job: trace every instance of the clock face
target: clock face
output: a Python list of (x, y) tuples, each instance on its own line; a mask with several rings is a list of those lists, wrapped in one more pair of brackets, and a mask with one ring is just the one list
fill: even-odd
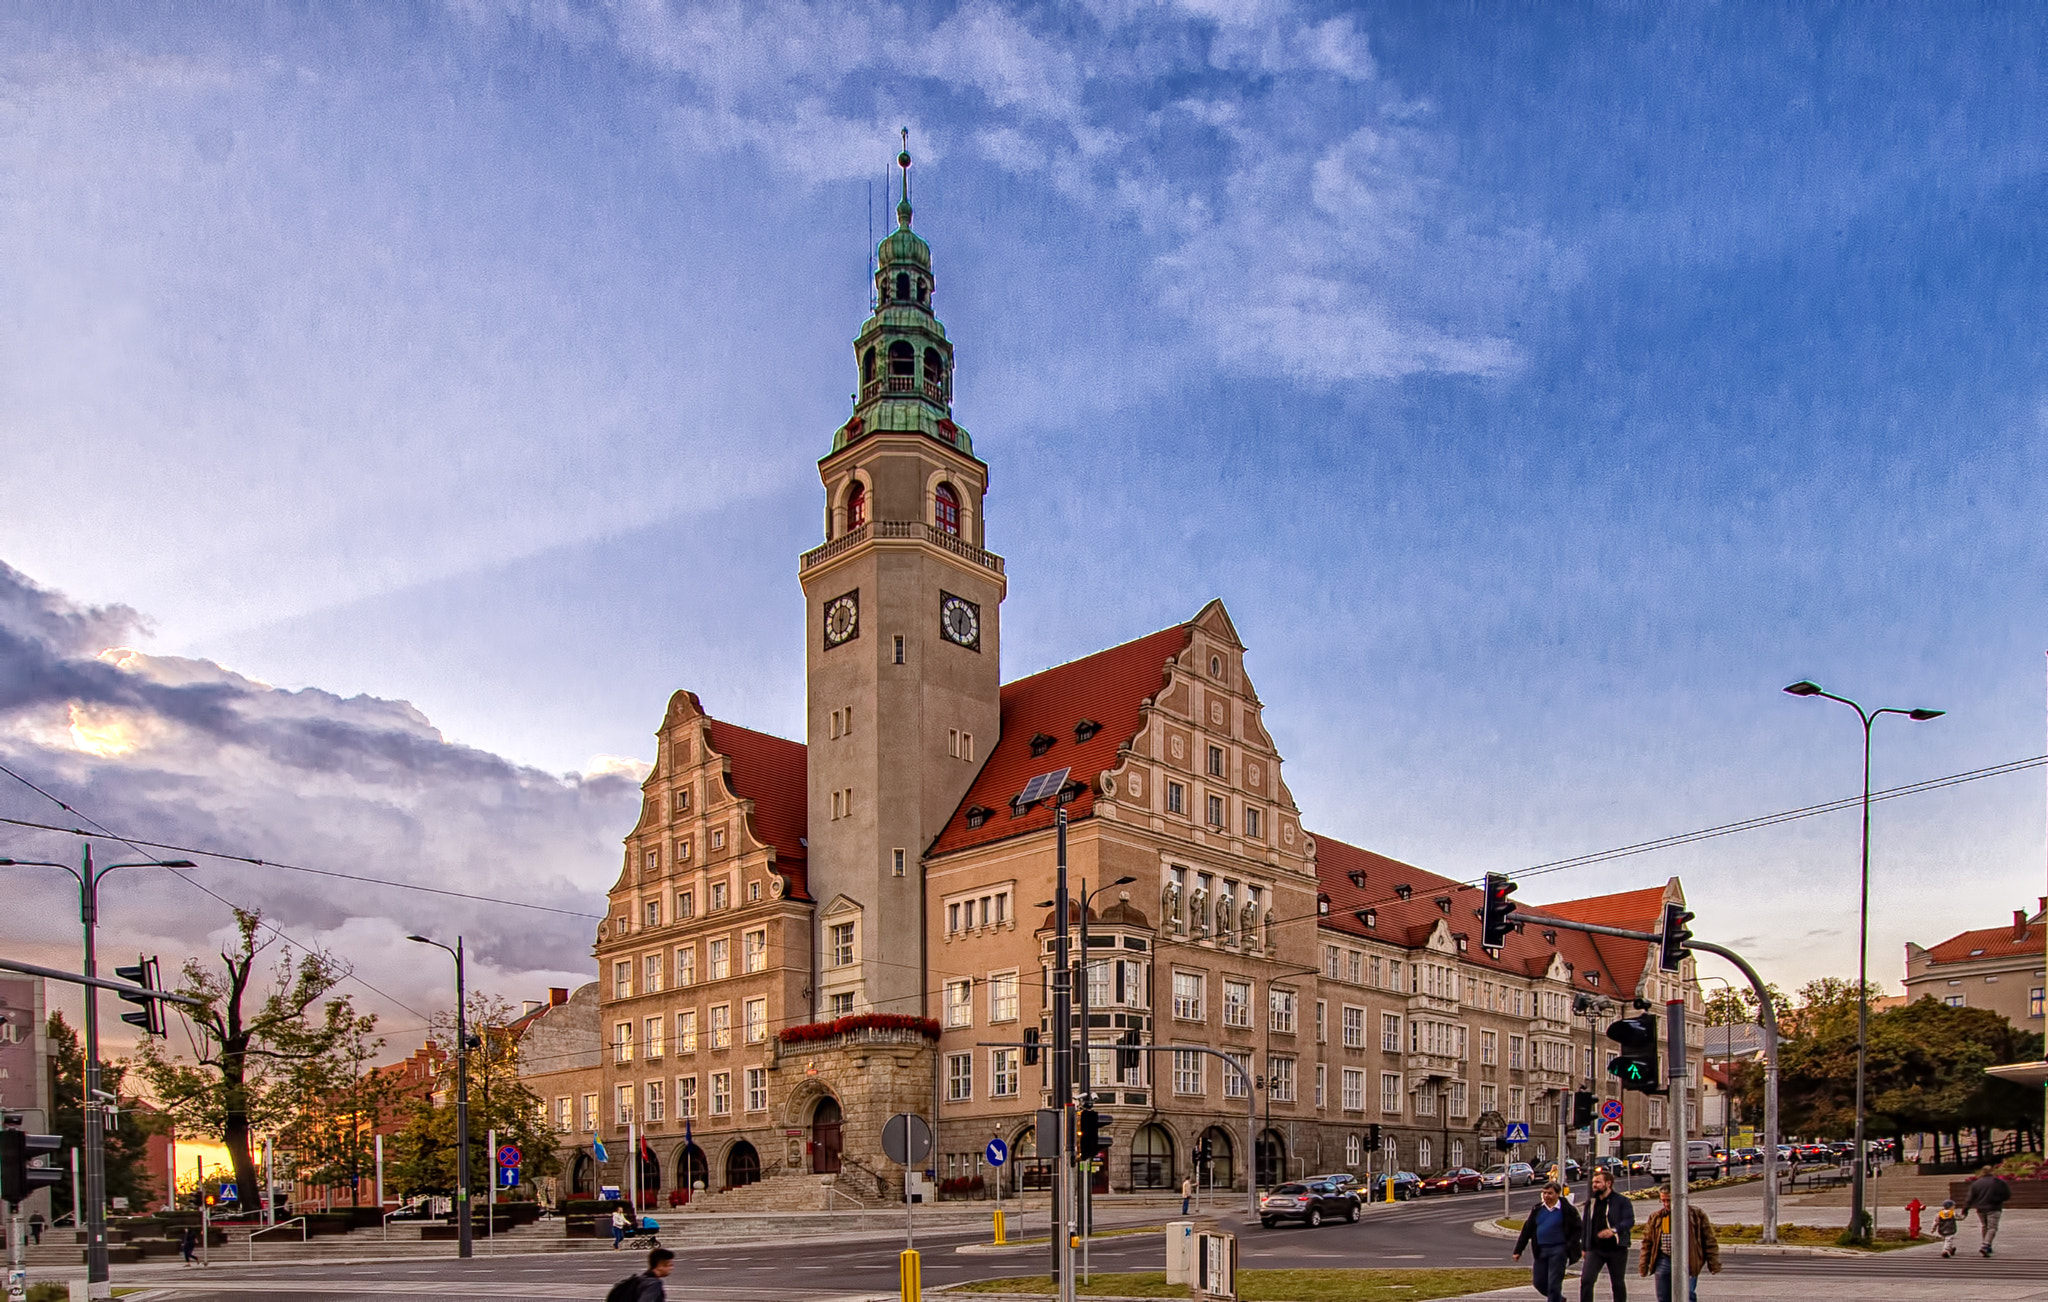
[(942, 594), (941, 609), (941, 632), (946, 639), (958, 645), (971, 649), (979, 650), (979, 609), (976, 604), (950, 594)]
[(857, 636), (859, 628), (858, 590), (828, 600), (825, 606), (823, 623), (825, 644), (829, 647), (838, 646)]

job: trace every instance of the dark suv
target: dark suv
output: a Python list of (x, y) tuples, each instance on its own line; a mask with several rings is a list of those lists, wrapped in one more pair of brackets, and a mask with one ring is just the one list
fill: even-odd
[(1286, 1182), (1261, 1197), (1260, 1216), (1262, 1225), (1270, 1229), (1281, 1219), (1299, 1220), (1310, 1226), (1320, 1226), (1325, 1220), (1336, 1219), (1355, 1222), (1359, 1217), (1361, 1201), (1356, 1191), (1330, 1181)]

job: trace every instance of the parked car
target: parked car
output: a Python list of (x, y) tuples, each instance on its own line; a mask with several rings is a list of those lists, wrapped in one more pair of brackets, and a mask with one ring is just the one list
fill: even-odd
[(1534, 1168), (1526, 1162), (1497, 1163), (1488, 1167), (1482, 1175), (1482, 1188), (1501, 1189), (1504, 1182), (1508, 1188), (1527, 1187), (1535, 1182)]
[[(1711, 1144), (1707, 1141), (1687, 1141), (1686, 1170), (1688, 1180), (1711, 1179), (1720, 1174), (1720, 1166), (1713, 1153)], [(1651, 1174), (1662, 1177), (1669, 1176), (1672, 1166), (1672, 1145), (1666, 1141), (1659, 1141), (1650, 1148), (1648, 1169)]]
[(1406, 1200), (1420, 1196), (1421, 1177), (1413, 1172), (1397, 1171), (1392, 1176), (1378, 1175), (1373, 1178), (1371, 1196), (1374, 1201), (1384, 1201), (1387, 1195), (1387, 1184), (1391, 1177), (1395, 1200)]
[(1460, 1166), (1425, 1180), (1420, 1191), (1425, 1195), (1479, 1191), (1483, 1184), (1483, 1174), (1474, 1168)]
[(1647, 1173), (1650, 1169), (1650, 1156), (1647, 1151), (1630, 1156), (1627, 1160), (1627, 1169), (1634, 1173)]
[(1320, 1183), (1328, 1183), (1338, 1187), (1355, 1191), (1360, 1190), (1360, 1182), (1356, 1176), (1346, 1171), (1304, 1177), (1303, 1183), (1313, 1184)]
[(1336, 1219), (1354, 1222), (1358, 1219), (1361, 1201), (1355, 1190), (1326, 1181), (1290, 1182), (1278, 1186), (1260, 1199), (1261, 1224), (1270, 1229), (1281, 1219), (1299, 1220), (1312, 1227), (1321, 1225), (1325, 1220)]

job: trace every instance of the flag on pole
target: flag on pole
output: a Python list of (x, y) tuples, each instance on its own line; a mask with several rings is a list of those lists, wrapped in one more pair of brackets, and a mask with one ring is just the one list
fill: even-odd
[(602, 1140), (593, 1135), (593, 1147), (596, 1160), (600, 1163), (605, 1163), (610, 1160)]

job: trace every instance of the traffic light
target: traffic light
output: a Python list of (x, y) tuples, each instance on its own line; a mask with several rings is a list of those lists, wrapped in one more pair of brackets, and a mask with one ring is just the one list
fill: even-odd
[[(148, 994), (124, 992), (118, 996), (124, 1001), (140, 1005), (140, 1011), (121, 1014), (121, 1020), (144, 1030), (146, 1034), (161, 1037), (166, 1034), (163, 1004)], [(145, 990), (154, 991), (160, 989), (159, 965), (156, 957), (139, 958), (136, 965), (114, 968), (115, 975)]]
[(1686, 925), (1696, 916), (1675, 902), (1665, 905), (1661, 932), (1660, 953), (1660, 970), (1675, 973), (1681, 971), (1683, 960), (1691, 953), (1688, 944), (1693, 935)]
[(1501, 947), (1512, 927), (1511, 917), (1518, 907), (1510, 897), (1517, 887), (1505, 874), (1490, 873), (1485, 876), (1484, 890), (1485, 897), (1482, 915), (1482, 945), (1488, 948)]
[(1094, 1109), (1082, 1109), (1079, 1114), (1079, 1137), (1077, 1147), (1077, 1156), (1090, 1160), (1099, 1158), (1108, 1145), (1101, 1134), (1102, 1115)]
[(1024, 1035), (1023, 1063), (1028, 1066), (1038, 1065), (1040, 1061), (1040, 1033), (1037, 1027), (1025, 1028)]
[(1367, 1147), (1376, 1152), (1381, 1146), (1381, 1128), (1379, 1123), (1372, 1123), (1367, 1128)]
[(1649, 1093), (1661, 1092), (1657, 1023), (1655, 1015), (1643, 1013), (1611, 1023), (1606, 1032), (1607, 1037), (1621, 1046), (1621, 1052), (1608, 1066), (1608, 1072), (1618, 1077), (1623, 1089)]
[(1597, 1096), (1591, 1091), (1578, 1091), (1574, 1094), (1571, 1126), (1575, 1129), (1583, 1129), (1594, 1125), (1597, 1105)]
[(1121, 1039), (1116, 1052), (1116, 1063), (1118, 1071), (1125, 1074), (1136, 1072), (1140, 1066), (1141, 1054), (1139, 1047), (1141, 1041), (1139, 1032), (1134, 1028), (1127, 1031)]
[(0, 1200), (14, 1205), (26, 1199), (37, 1189), (61, 1183), (67, 1174), (63, 1167), (54, 1164), (54, 1155), (61, 1150), (63, 1141), (59, 1135), (32, 1134), (16, 1129), (0, 1130)]

